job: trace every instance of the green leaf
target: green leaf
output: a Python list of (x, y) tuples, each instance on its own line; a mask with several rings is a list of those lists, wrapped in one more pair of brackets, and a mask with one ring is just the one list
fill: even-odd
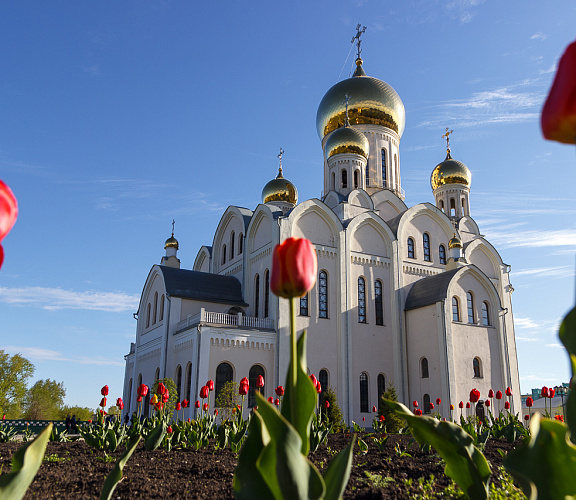
[(472, 437), (461, 428), (451, 422), (443, 422), (431, 417), (415, 416), (407, 407), (394, 401), (384, 400), (385, 404), (399, 415), (405, 419), (415, 439), (421, 444), (428, 444), (435, 448), (446, 463), (445, 474), (456, 482), (469, 498), (479, 500), (488, 498), (488, 485), (491, 473), (490, 468), (483, 454), (474, 446)]
[(562, 499), (571, 495), (576, 495), (576, 446), (570, 442), (568, 428), (560, 422), (553, 420), (541, 418), (538, 413), (534, 413), (530, 426), (531, 436), (527, 442), (520, 447), (510, 452), (504, 461), (505, 468), (520, 484), (525, 494), (531, 499), (545, 500)]
[(303, 499), (319, 499), (323, 497), (325, 489), (324, 481), (318, 471), (301, 451), (302, 445), (300, 436), (296, 430), (261, 394), (257, 393), (258, 411), (270, 435), (270, 439), (257, 461), (256, 466), (276, 498), (292, 500)]
[(141, 439), (141, 436), (135, 436), (130, 440), (124, 453), (116, 463), (114, 468), (107, 477), (104, 483), (101, 491), (100, 500), (110, 500), (117, 485), (122, 478), (122, 471), (125, 465), (135, 450)]
[(18, 500), (24, 498), (26, 492), (33, 480), (42, 462), (46, 448), (52, 429), (51, 422), (34, 440), (29, 442), (20, 448), (14, 455), (12, 461), (12, 469), (10, 473), (0, 476), (0, 500)]
[[(307, 456), (309, 451), (309, 442), (311, 421), (316, 407), (317, 397), (317, 393), (314, 385), (307, 374), (306, 349), (306, 331), (304, 331), (298, 340), (297, 347), (297, 360), (291, 359), (285, 386), (285, 393), (283, 398), (281, 412), (283, 416), (296, 430), (300, 436), (302, 448), (302, 454)], [(291, 378), (292, 368), (292, 363), (296, 363), (297, 367), (297, 378), (296, 387), (292, 386)]]
[(354, 442), (356, 438), (356, 434), (354, 434), (348, 446), (332, 459), (324, 476), (324, 481), (326, 485), (326, 492), (324, 500), (337, 500), (341, 498), (344, 492), (349, 479), (352, 465)]
[[(572, 376), (576, 376), (576, 306), (566, 315), (561, 324), (559, 330), (559, 337), (569, 354), (572, 370)], [(576, 392), (570, 390), (565, 408), (566, 414), (566, 422), (574, 439), (576, 439)]]
[[(249, 434), (245, 441), (240, 453), (233, 480), (234, 495), (237, 500), (252, 500), (256, 498), (264, 500), (273, 500), (274, 496), (269, 487), (268, 487), (256, 465), (258, 458), (262, 452), (265, 445), (270, 441), (270, 437), (258, 412), (255, 412), (249, 426)], [(235, 451), (235, 444), (231, 442), (231, 448)]]
[(147, 438), (145, 442), (145, 448), (147, 451), (151, 451), (155, 450), (159, 447), (163, 440), (167, 432), (167, 423), (163, 420), (158, 423), (158, 424), (151, 432)]

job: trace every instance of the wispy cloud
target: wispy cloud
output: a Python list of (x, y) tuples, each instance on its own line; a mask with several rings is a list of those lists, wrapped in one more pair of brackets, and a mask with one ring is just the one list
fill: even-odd
[(513, 271), (512, 274), (513, 277), (525, 276), (540, 277), (556, 277), (554, 276), (567, 277), (574, 276), (574, 268), (570, 266), (560, 266), (556, 267), (546, 267), (530, 269), (525, 269), (517, 271)]
[(108, 366), (124, 366), (124, 363), (120, 361), (115, 361), (108, 358), (100, 357), (88, 357), (84, 356), (74, 357), (69, 357), (58, 351), (38, 347), (18, 346), (7, 346), (2, 348), (7, 352), (13, 354), (19, 354), (28, 359), (35, 361), (60, 361), (81, 364)]
[(80, 292), (58, 288), (30, 287), (16, 288), (0, 287), (0, 301), (13, 305), (39, 307), (46, 310), (75, 309), (114, 312), (134, 311), (138, 306), (139, 296), (119, 292), (104, 292), (90, 291)]
[(475, 16), (475, 12), (473, 8), (484, 3), (485, 0), (452, 0), (447, 5), (448, 10), (452, 10), (456, 12), (460, 22), (464, 24), (471, 22)]
[(539, 32), (537, 32), (530, 37), (530, 39), (535, 39), (543, 41), (544, 40), (547, 38), (547, 35), (543, 33)]
[(567, 246), (571, 246), (576, 247), (576, 231), (573, 229), (563, 229), (550, 231), (544, 230), (540, 231), (536, 230), (531, 230), (512, 232), (494, 230), (486, 231), (490, 241), (497, 247), (506, 248), (548, 247)]
[(514, 320), (514, 324), (517, 330), (518, 329), (533, 329), (540, 328), (540, 324), (530, 318), (526, 318), (517, 316), (515, 316)]

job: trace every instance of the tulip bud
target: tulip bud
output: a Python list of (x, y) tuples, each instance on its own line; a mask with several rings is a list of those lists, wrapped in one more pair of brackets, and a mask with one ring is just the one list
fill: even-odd
[(494, 398), (494, 393), (493, 389), (490, 389), (488, 393), (488, 397), (490, 398)]
[(528, 407), (532, 407), (534, 402), (532, 397), (529, 396), (526, 400), (526, 406)]
[(274, 294), (284, 298), (301, 297), (314, 287), (317, 271), (317, 262), (316, 253), (311, 242), (304, 238), (296, 238), (292, 237), (285, 240), (282, 244), (278, 245), (274, 248), (272, 268), (270, 279), (270, 288)]
[(248, 394), (249, 390), (249, 386), (248, 383), (244, 384), (240, 383), (239, 390), (239, 394), (244, 396)]
[(282, 386), (278, 386), (275, 390), (277, 396), (282, 397), (284, 394), (284, 387)]
[[(5, 183), (0, 180), (0, 241), (3, 239), (13, 226), (17, 217), (18, 211), (17, 202), (15, 197), (9, 187)], [(4, 252), (0, 244), (0, 266), (2, 265)]]
[(488, 398), (485, 402), (485, 406), (488, 407), (490, 407), (490, 401)]
[(541, 396), (546, 398), (547, 396), (548, 398), (548, 388), (545, 386), (543, 386), (541, 390)]
[(187, 408), (189, 403), (188, 400), (184, 399), (182, 402), (182, 404), (181, 404), (183, 408)]
[(256, 382), (256, 387), (259, 388), (263, 388), (265, 384), (264, 381), (264, 379), (262, 375), (258, 375)]
[(439, 405), (441, 404), (441, 399), (439, 398), (436, 399), (436, 404)]
[(6, 421), (6, 417), (5, 413), (2, 417), (3, 422), (5, 419)]
[(106, 407), (107, 402), (106, 397), (103, 397), (100, 402), (99, 406), (104, 407)]
[(274, 399), (271, 395), (268, 399), (268, 401), (271, 405), (272, 403), (273, 405)]
[(422, 411), (421, 409), (417, 409), (416, 408), (415, 413), (417, 416), (421, 416), (422, 415)]
[(204, 403), (203, 407), (203, 411), (205, 412), (208, 411), (209, 407), (209, 404), (208, 403)]
[(466, 409), (470, 409), (471, 407), (471, 406), (470, 402), (467, 402), (466, 405)]
[(365, 422), (365, 417), (363, 417), (363, 421)]
[(317, 387), (318, 380), (317, 379), (314, 374), (311, 374), (309, 377), (311, 380), (315, 388)]
[(156, 394), (153, 394), (151, 398), (150, 399), (150, 403), (154, 405), (158, 402), (158, 398)]
[(507, 401), (506, 400), (504, 407), (507, 410), (511, 409), (510, 408), (510, 403)]
[(279, 398), (276, 398), (274, 402), (275, 405), (278, 406), (279, 406), (280, 402)]
[(548, 398), (554, 398), (555, 394), (555, 389), (553, 388), (549, 388), (548, 391)]
[(378, 412), (377, 411), (377, 407), (375, 406), (373, 406), (372, 411), (374, 413)]
[(199, 400), (198, 399), (195, 403), (195, 408), (200, 408), (201, 405)]
[(109, 393), (109, 389), (108, 385), (106, 385), (102, 387), (101, 391), (101, 395), (103, 396), (107, 396)]
[(328, 409), (330, 406), (330, 404), (328, 400), (325, 400), (324, 405), (325, 409)]
[(137, 398), (137, 400), (136, 400), (138, 403), (142, 401), (142, 396), (139, 395)]
[(505, 392), (508, 397), (512, 396), (512, 391), (510, 387), (507, 387)]
[(218, 416), (219, 412), (218, 413), (218, 409), (214, 409), (214, 415), (217, 416)]
[(503, 396), (502, 391), (499, 390), (497, 391), (495, 396), (497, 400), (501, 400)]
[(472, 389), (469, 396), (469, 399), (471, 403), (476, 403), (479, 401), (480, 397), (480, 392), (476, 389)]
[(175, 410), (178, 411), (180, 411), (182, 407), (180, 402), (177, 402), (175, 406)]
[(211, 378), (206, 384), (207, 387), (210, 392), (214, 391), (214, 382)]
[(384, 415), (380, 415), (379, 420), (381, 422), (385, 421), (385, 417)]
[(122, 398), (118, 398), (116, 404), (117, 407), (121, 410), (123, 410), (124, 406), (124, 404)]
[(164, 384), (161, 381), (158, 385), (157, 390), (158, 391), (156, 391), (158, 395), (162, 395), (166, 392), (166, 388)]
[(450, 405), (450, 410), (453, 411), (455, 409), (453, 404)]
[(464, 408), (464, 404), (462, 400), (459, 404), (459, 408), (462, 409)]
[(524, 417), (525, 420), (528, 421), (530, 417), (527, 413)]
[(168, 426), (167, 431), (168, 434), (172, 434), (173, 432), (172, 426), (170, 426), (172, 425)]
[(414, 400), (413, 403), (413, 407), (417, 408), (419, 405), (417, 400)]
[(209, 394), (209, 390), (208, 386), (204, 385), (206, 386), (202, 386), (200, 390), (200, 398), (204, 399), (208, 398)]

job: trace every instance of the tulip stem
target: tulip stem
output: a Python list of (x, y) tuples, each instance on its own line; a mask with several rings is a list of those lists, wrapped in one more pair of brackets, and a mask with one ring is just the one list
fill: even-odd
[(292, 386), (294, 392), (296, 390), (297, 382), (297, 350), (296, 327), (295, 298), (290, 296), (289, 300), (290, 310), (290, 326), (291, 348), (291, 366)]

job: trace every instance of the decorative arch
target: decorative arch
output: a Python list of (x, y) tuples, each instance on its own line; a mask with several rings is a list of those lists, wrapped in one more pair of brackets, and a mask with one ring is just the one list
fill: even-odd
[[(384, 257), (390, 257), (392, 254), (392, 243), (395, 239), (394, 235), (387, 224), (377, 215), (372, 212), (365, 212), (355, 217), (346, 228), (347, 238), (350, 240), (351, 250), (380, 255)], [(376, 245), (377, 248), (370, 248), (362, 245), (362, 241), (367, 238), (362, 238), (362, 233), (369, 233), (372, 229), (381, 239), (381, 245)]]
[(229, 206), (221, 217), (215, 233), (212, 248), (214, 249), (213, 262), (220, 266), (222, 262), (228, 262), (233, 258), (228, 255), (223, 255), (225, 244), (227, 250), (231, 250), (230, 245), (236, 245), (231, 243), (230, 236), (231, 231), (238, 233), (246, 230), (253, 215), (252, 211), (241, 207)]
[(194, 271), (207, 272), (211, 272), (211, 259), (212, 247), (202, 246), (198, 252), (194, 262), (193, 269)]
[(234, 380), (234, 369), (232, 364), (226, 361), (219, 363), (216, 369), (215, 384), (215, 401), (217, 400), (225, 384)]
[(352, 191), (348, 196), (348, 203), (354, 205), (360, 206), (367, 209), (374, 210), (374, 205), (372, 199), (368, 193), (364, 189), (358, 188)]
[[(259, 204), (255, 211), (245, 234), (244, 243), (244, 251), (250, 254), (269, 243), (273, 243), (277, 242), (278, 234), (278, 227), (274, 220), (277, 216), (282, 214), (281, 210), (271, 211), (272, 205)], [(265, 226), (269, 226), (267, 229)]]
[(464, 254), (468, 262), (475, 265), (479, 268), (490, 278), (500, 278), (500, 271), (504, 265), (501, 257), (495, 248), (486, 240), (482, 237), (475, 239), (469, 243), (464, 245)]
[[(339, 234), (343, 227), (341, 222), (331, 209), (327, 205), (316, 199), (312, 199), (299, 204), (289, 214), (288, 219), (291, 225), (291, 234), (296, 237), (306, 237), (316, 244), (322, 244), (328, 246), (339, 247)], [(318, 227), (311, 228), (309, 224), (302, 224), (304, 227), (300, 225), (304, 218), (312, 214), (316, 215), (326, 226), (325, 236), (319, 237)]]

